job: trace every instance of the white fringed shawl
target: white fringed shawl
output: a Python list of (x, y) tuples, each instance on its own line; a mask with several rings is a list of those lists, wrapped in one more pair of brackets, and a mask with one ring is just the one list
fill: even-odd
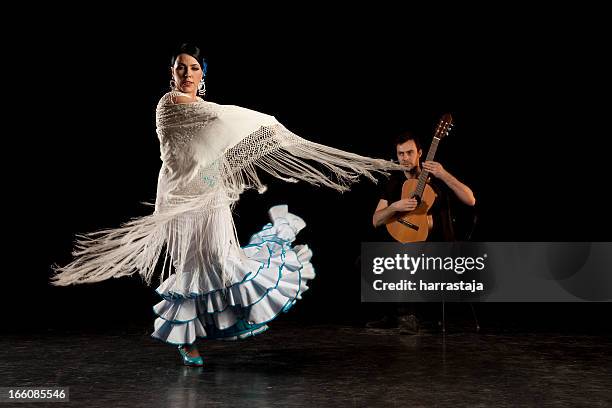
[[(60, 286), (98, 281), (130, 275), (137, 272), (150, 284), (159, 258), (165, 248), (165, 260), (161, 275), (162, 281), (169, 256), (177, 274), (181, 272), (189, 249), (194, 243), (205, 252), (201, 260), (208, 262), (216, 258), (224, 259), (230, 249), (227, 243), (234, 247), (238, 246), (232, 219), (227, 220), (234, 232), (233, 237), (223, 236), (215, 243), (201, 241), (211, 214), (217, 209), (231, 205), (245, 189), (255, 188), (260, 192), (266, 191), (255, 170), (261, 169), (278, 178), (291, 182), (302, 180), (315, 185), (323, 185), (343, 192), (362, 175), (376, 181), (372, 173), (402, 168), (389, 161), (365, 157), (308, 141), (290, 132), (273, 117), (237, 106), (221, 105), (201, 100), (186, 104), (172, 104), (172, 98), (179, 93), (171, 92), (162, 97), (156, 109), (157, 132), (160, 142), (161, 158), (163, 162), (158, 181), (158, 190), (154, 214), (134, 219), (118, 228), (104, 230), (79, 236), (73, 252), (74, 260), (64, 267), (54, 266), (55, 274), (52, 278), (52, 284)], [(223, 274), (223, 282), (228, 283), (231, 277)]]

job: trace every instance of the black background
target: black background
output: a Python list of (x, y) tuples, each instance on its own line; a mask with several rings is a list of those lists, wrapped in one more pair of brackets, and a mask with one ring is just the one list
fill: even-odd
[[(428, 147), (436, 121), (445, 111), (453, 115), (457, 126), (440, 144), (436, 160), (475, 191), (479, 221), (471, 238), (476, 241), (610, 241), (607, 151), (608, 113), (603, 110), (609, 82), (601, 44), (603, 39), (595, 24), (581, 34), (559, 22), (557, 27), (540, 27), (538, 22), (527, 20), (504, 24), (488, 18), (479, 26), (459, 23), (444, 33), (435, 26), (416, 28), (416, 15), (405, 21), (377, 19), (386, 29), (375, 29), (368, 24), (326, 20), (325, 30), (314, 20), (298, 26), (272, 19), (252, 21), (237, 30), (222, 23), (186, 35), (178, 25), (159, 26), (161, 31), (149, 37), (135, 30), (118, 35), (109, 25), (90, 27), (84, 22), (62, 35), (45, 25), (34, 47), (16, 42), (8, 53), (9, 84), (16, 88), (7, 120), (17, 125), (17, 145), (5, 145), (6, 186), (13, 210), (7, 213), (9, 228), (3, 289), (4, 331), (44, 328), (100, 328), (133, 324), (152, 329), (152, 306), (159, 300), (138, 276), (64, 288), (49, 286), (50, 264), (69, 262), (74, 234), (114, 226), (152, 210), (140, 202), (153, 202), (159, 166), (159, 147), (154, 125), (155, 105), (168, 88), (170, 55), (175, 46), (186, 39), (200, 44), (208, 58), (207, 99), (216, 103), (237, 105), (271, 114), (296, 134), (313, 141), (372, 157), (394, 158), (393, 139), (399, 131), (414, 130)], [(282, 202), (309, 223), (296, 240), (312, 247), (317, 276), (303, 300), (284, 318), (317, 323), (356, 323), (377, 314), (375, 305), (360, 303), (358, 258), (361, 242), (378, 239), (370, 224), (378, 198), (377, 186), (365, 179), (346, 194), (301, 184), (293, 185), (269, 179), (268, 193), (245, 193), (236, 208), (235, 220), (242, 242), (267, 222), (267, 208)], [(481, 304), (475, 305), (484, 326), (533, 330), (609, 330), (609, 303), (575, 304)], [(472, 214), (458, 212), (459, 220), (469, 227)], [(455, 305), (458, 315), (470, 313), (465, 306)]]

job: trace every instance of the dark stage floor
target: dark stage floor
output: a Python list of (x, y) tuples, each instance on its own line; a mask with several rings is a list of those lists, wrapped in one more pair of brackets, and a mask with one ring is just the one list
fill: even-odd
[[(0, 351), (0, 386), (69, 386), (70, 406), (97, 407), (302, 407), (435, 406), (439, 407), (474, 406), (612, 406), (612, 340), (610, 336), (508, 333), (471, 333), (464, 331), (449, 331), (445, 336), (432, 332), (416, 336), (403, 336), (392, 330), (375, 330), (349, 326), (301, 326), (289, 321), (274, 321), (267, 332), (258, 337), (236, 342), (200, 342), (200, 348), (206, 360), (205, 368), (183, 367), (175, 349), (149, 337), (150, 327), (91, 331), (87, 333), (51, 331), (39, 334), (10, 334), (2, 336)], [(60, 403), (14, 404), (20, 407), (65, 406)]]

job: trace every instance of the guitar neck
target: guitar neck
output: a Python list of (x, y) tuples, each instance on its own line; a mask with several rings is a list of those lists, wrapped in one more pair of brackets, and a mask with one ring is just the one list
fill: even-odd
[[(429, 176), (429, 171), (423, 170), (419, 175), (417, 187), (415, 191), (417, 196), (421, 197), (423, 193), (427, 180)], [(431, 144), (427, 154), (426, 161), (431, 161), (434, 159), (440, 139), (439, 137), (434, 136)]]

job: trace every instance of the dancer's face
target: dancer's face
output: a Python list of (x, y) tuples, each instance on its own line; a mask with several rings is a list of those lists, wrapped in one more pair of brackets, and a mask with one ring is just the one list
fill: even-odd
[(179, 91), (190, 94), (195, 97), (198, 87), (203, 75), (201, 67), (198, 61), (190, 55), (186, 54), (179, 54), (176, 59), (174, 65), (171, 69), (173, 78), (176, 83), (176, 86)]
[(411, 170), (419, 165), (419, 160), (423, 151), (418, 150), (414, 140), (409, 140), (401, 144), (396, 145), (396, 151), (398, 160), (401, 166), (405, 166), (407, 170)]

